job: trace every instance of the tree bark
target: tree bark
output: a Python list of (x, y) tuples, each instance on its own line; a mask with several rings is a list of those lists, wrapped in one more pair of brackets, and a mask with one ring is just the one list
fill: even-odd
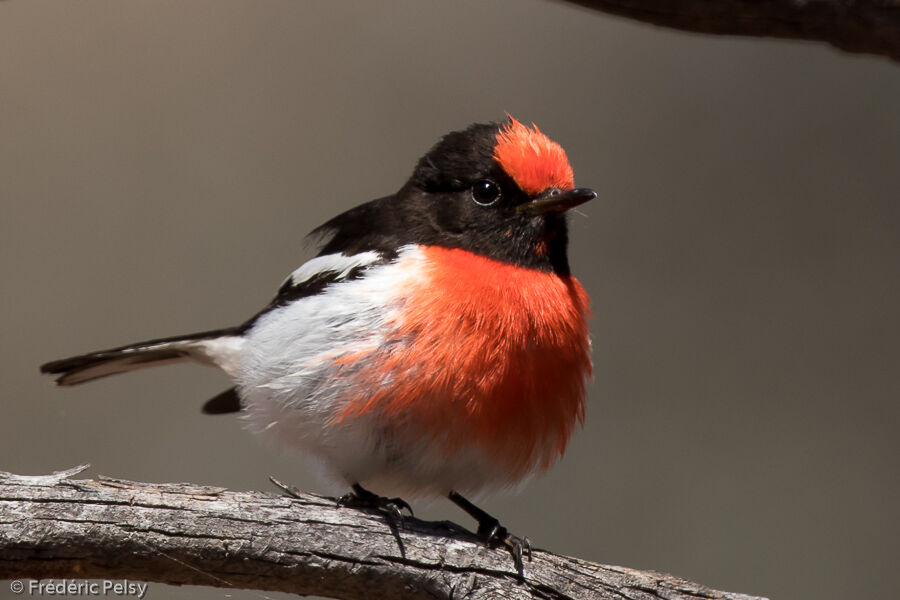
[(147, 484), (101, 477), (96, 480), (68, 480), (85, 466), (43, 477), (24, 477), (0, 472), (0, 579), (48, 578), (117, 579), (277, 591), (345, 598), (456, 599), (460, 598), (668, 600), (754, 600), (752, 596), (722, 592), (664, 574), (603, 565), (535, 549), (522, 581), (518, 577), (506, 550), (486, 548), (473, 535), (455, 524), (404, 518), (399, 528), (390, 526), (383, 513), (336, 507), (334, 499), (303, 493), (293, 497), (184, 484)]
[(876, 54), (900, 61), (900, 0), (565, 0), (571, 3), (661, 26), (702, 33), (744, 35), (824, 41), (847, 52)]

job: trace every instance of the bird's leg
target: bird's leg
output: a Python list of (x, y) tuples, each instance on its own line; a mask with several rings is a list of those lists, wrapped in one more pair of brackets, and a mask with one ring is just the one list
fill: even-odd
[(400, 498), (388, 498), (377, 495), (364, 488), (357, 482), (352, 485), (352, 491), (338, 499), (338, 505), (359, 508), (373, 508), (386, 511), (394, 520), (395, 522), (399, 522), (402, 518), (402, 510), (405, 509), (409, 512), (410, 516), (414, 516), (412, 509), (408, 503)]
[(451, 491), (448, 495), (449, 499), (475, 519), (478, 523), (477, 535), (483, 539), (489, 546), (502, 545), (509, 550), (513, 557), (516, 570), (520, 578), (524, 578), (523, 554), (528, 556), (530, 562), (532, 554), (531, 544), (527, 537), (519, 537), (509, 533), (507, 529), (501, 525), (497, 519), (472, 503), (455, 491)]

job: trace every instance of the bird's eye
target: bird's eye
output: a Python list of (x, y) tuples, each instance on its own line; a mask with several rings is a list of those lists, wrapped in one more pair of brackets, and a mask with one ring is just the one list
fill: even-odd
[(474, 202), (482, 206), (489, 206), (497, 202), (501, 195), (501, 189), (496, 183), (490, 180), (484, 179), (474, 183), (471, 190), (472, 197)]

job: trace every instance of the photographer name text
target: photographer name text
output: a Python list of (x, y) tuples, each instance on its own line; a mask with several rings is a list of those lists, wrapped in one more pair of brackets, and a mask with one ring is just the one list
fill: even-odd
[(16, 580), (10, 583), (11, 591), (19, 595), (26, 594), (30, 596), (129, 596), (143, 600), (148, 589), (148, 584), (125, 580), (101, 580), (97, 581), (68, 579), (56, 580)]

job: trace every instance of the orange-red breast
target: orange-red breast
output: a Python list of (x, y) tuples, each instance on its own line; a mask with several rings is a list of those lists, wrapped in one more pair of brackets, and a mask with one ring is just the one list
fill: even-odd
[(353, 489), (346, 501), (396, 508), (408, 504), (382, 496), (448, 496), (478, 520), (481, 535), (512, 547), (521, 573), (521, 541), (462, 496), (511, 486), (548, 469), (563, 455), (570, 436), (584, 418), (585, 384), (590, 375), (587, 297), (568, 265), (566, 211), (597, 196), (592, 190), (574, 187), (572, 170), (563, 149), (537, 129), (510, 118), (504, 123), (480, 124), (446, 135), (420, 160), (408, 182), (395, 194), (357, 206), (314, 230), (324, 240), (319, 254), (288, 276), (272, 302), (242, 326), (140, 343), (47, 363), (40, 370), (57, 375), (59, 385), (71, 385), (144, 367), (188, 360), (218, 366), (234, 379), (236, 386), (206, 403), (206, 413), (242, 412), (251, 431), (319, 460), (328, 475)]

